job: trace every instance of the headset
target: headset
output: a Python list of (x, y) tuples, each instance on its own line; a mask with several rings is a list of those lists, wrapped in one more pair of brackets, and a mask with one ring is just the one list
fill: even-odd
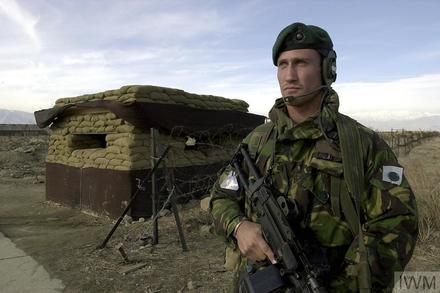
[(322, 74), (322, 78), (324, 85), (329, 86), (335, 81), (337, 77), (336, 68), (336, 53), (334, 50), (330, 50), (327, 56), (323, 57), (322, 60), (321, 68)]
[[(319, 48), (315, 48), (319, 53), (319, 54), (323, 56), (322, 59), (321, 69), (322, 73), (321, 72), (323, 84), (328, 87), (335, 81), (337, 76), (336, 69), (336, 52), (331, 49), (324, 57), (323, 50)], [(303, 31), (302, 25), (298, 30), (295, 36), (297, 43), (303, 43), (306, 37)]]

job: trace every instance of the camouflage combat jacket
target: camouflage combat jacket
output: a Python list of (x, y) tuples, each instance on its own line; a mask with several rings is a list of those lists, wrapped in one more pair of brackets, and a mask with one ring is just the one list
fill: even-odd
[[(344, 182), (342, 159), (335, 123), (338, 113), (339, 101), (336, 93), (332, 90), (327, 93), (321, 112), (299, 124), (295, 125), (288, 115), (282, 99), (277, 100), (269, 115), (272, 122), (259, 126), (244, 139), (261, 172), (270, 176), (273, 188), (289, 199), (295, 200), (299, 207), (301, 227), (310, 231), (314, 238), (324, 249), (331, 268), (327, 285), (330, 292), (356, 292), (358, 287), (356, 276), (356, 265), (359, 261), (358, 242), (339, 206), (340, 192), (347, 192), (346, 184), (335, 184), (339, 181)], [(373, 292), (392, 291), (394, 271), (402, 271), (412, 255), (418, 232), (418, 220), (416, 204), (412, 190), (404, 176), (399, 184), (383, 181), (383, 166), (401, 167), (389, 146), (373, 131), (353, 121), (365, 140), (368, 150), (364, 157), (365, 177), (368, 187), (363, 198), (360, 198), (362, 228), (367, 249)], [(235, 270), (248, 264), (245, 257), (240, 256), (233, 234), (234, 227), (244, 218), (259, 222), (247, 201), (241, 187), (237, 191), (220, 188), (220, 183), (230, 174), (231, 166), (222, 170), (217, 181), (211, 190), (210, 211), (213, 219), (215, 233), (227, 240), (226, 265)]]

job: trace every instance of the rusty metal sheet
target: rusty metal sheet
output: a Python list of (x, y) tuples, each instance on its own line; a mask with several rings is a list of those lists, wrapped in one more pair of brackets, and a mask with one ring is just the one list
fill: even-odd
[(52, 201), (66, 205), (72, 207), (79, 207), (80, 199), (80, 187), (81, 169), (72, 167), (61, 164), (53, 163), (46, 163), (46, 199)]
[[(127, 205), (131, 197), (137, 189), (137, 182), (147, 174), (147, 170), (125, 171), (91, 168), (82, 169), (81, 195), (80, 208), (91, 210), (101, 214), (107, 215), (112, 218), (118, 218)], [(145, 210), (144, 214), (151, 209), (147, 202), (141, 209)], [(148, 197), (146, 188), (138, 197)], [(135, 201), (134, 208), (138, 205)]]
[[(139, 170), (123, 171), (93, 168), (80, 168), (54, 163), (46, 163), (46, 199), (69, 206), (92, 211), (98, 214), (109, 216), (111, 218), (118, 218), (126, 206), (129, 200), (140, 186), (140, 191), (130, 211), (130, 216), (135, 218), (151, 216), (152, 212), (150, 195), (151, 183), (147, 181), (142, 187), (140, 184), (149, 170)], [(218, 163), (200, 166), (180, 167), (173, 170), (179, 189), (183, 192), (188, 192), (196, 187), (191, 179), (201, 176), (205, 176), (209, 174), (215, 174), (221, 167), (224, 163), (220, 162)], [(158, 181), (161, 198), (164, 199), (168, 193), (164, 187), (165, 181), (162, 175)], [(197, 197), (197, 194), (192, 194), (191, 197)]]

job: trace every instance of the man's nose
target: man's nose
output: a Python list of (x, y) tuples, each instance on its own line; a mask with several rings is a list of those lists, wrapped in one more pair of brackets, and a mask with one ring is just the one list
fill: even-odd
[(296, 81), (298, 78), (298, 76), (296, 68), (293, 66), (291, 65), (287, 67), (286, 72), (286, 81)]

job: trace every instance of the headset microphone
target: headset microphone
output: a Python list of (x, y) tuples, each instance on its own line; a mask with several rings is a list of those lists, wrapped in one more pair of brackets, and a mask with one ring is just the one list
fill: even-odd
[(293, 105), (297, 105), (301, 104), (305, 101), (313, 97), (311, 95), (323, 89), (327, 89), (330, 87), (327, 85), (322, 85), (304, 94), (297, 96), (287, 96), (282, 98), (285, 103), (288, 103)]

